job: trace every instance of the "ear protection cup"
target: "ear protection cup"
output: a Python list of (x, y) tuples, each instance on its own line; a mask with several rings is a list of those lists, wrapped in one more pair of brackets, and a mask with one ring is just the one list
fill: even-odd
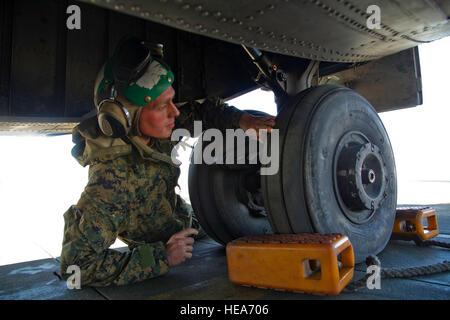
[(100, 128), (105, 135), (111, 137), (116, 138), (124, 136), (128, 134), (132, 126), (131, 117), (128, 111), (118, 100), (114, 99), (106, 99), (100, 102), (98, 112), (98, 123)]

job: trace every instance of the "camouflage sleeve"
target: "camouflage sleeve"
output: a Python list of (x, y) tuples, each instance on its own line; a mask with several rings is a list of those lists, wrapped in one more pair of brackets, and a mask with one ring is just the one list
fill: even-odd
[(118, 167), (100, 163), (91, 166), (89, 173), (89, 181), (77, 205), (69, 208), (64, 215), (65, 222), (63, 244), (60, 263), (60, 272), (65, 280), (71, 275), (66, 273), (68, 265), (77, 265), (81, 271), (81, 286), (106, 286), (112, 284), (123, 285), (137, 282), (164, 274), (168, 271), (168, 263), (164, 242), (159, 242), (143, 244), (133, 248), (130, 252), (123, 253), (109, 248), (114, 242), (119, 234), (126, 226), (127, 205), (132, 197), (127, 181), (127, 171)]
[(176, 128), (184, 128), (188, 130), (193, 137), (194, 135), (194, 121), (202, 121), (202, 129), (205, 130), (211, 128), (216, 128), (220, 130), (224, 130), (228, 128), (233, 129), (237, 129), (240, 118), (244, 112), (232, 106), (229, 106), (217, 98), (208, 98), (202, 104), (194, 101), (189, 102), (183, 105), (179, 106), (180, 115), (176, 119)]

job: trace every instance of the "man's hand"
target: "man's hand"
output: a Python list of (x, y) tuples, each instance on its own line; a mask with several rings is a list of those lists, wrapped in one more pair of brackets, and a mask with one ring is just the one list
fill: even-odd
[(198, 230), (191, 228), (180, 231), (172, 235), (166, 244), (166, 251), (169, 264), (169, 268), (175, 266), (192, 257), (192, 255), (194, 240), (190, 235), (198, 235)]
[(273, 116), (254, 116), (246, 112), (241, 116), (241, 117), (239, 121), (239, 127), (245, 131), (249, 130), (247, 129), (252, 129), (256, 130), (257, 137), (258, 135), (259, 137), (259, 131), (260, 129), (264, 129), (268, 131), (270, 133), (272, 129), (275, 124), (275, 117)]

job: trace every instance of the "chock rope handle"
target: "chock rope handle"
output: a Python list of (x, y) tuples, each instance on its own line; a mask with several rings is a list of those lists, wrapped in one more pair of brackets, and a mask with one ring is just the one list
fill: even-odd
[(428, 240), (424, 241), (419, 241), (415, 243), (419, 246), (425, 246), (423, 247), (432, 246), (439, 246), (445, 248), (450, 248), (450, 243), (437, 241), (435, 240)]
[[(444, 262), (424, 266), (404, 268), (381, 268), (380, 273), (380, 277), (385, 279), (390, 278), (410, 278), (419, 276), (428, 275), (450, 271), (450, 261), (442, 261)], [(372, 275), (370, 273), (363, 277), (363, 278), (352, 282), (344, 288), (343, 292), (353, 292), (359, 289), (366, 287), (367, 283), (367, 279)], [(371, 255), (366, 258), (366, 265), (369, 266), (374, 265), (381, 266), (380, 260), (375, 255)]]

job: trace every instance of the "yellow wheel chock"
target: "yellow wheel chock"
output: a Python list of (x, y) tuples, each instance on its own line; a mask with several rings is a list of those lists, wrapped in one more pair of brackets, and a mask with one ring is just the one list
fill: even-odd
[(272, 235), (255, 235), (239, 238), (229, 243), (226, 248), (229, 278), (231, 282), (242, 285), (283, 290), (320, 294), (337, 295), (352, 279), (354, 271), (354, 256), (352, 246), (347, 236), (340, 234), (274, 234)]
[[(436, 211), (430, 207), (410, 207), (406, 208), (398, 208), (396, 211), (396, 216), (391, 239), (398, 240), (412, 240), (416, 242), (422, 242), (437, 236), (439, 233), (436, 215)], [(424, 221), (426, 218), (426, 226), (424, 226)]]

